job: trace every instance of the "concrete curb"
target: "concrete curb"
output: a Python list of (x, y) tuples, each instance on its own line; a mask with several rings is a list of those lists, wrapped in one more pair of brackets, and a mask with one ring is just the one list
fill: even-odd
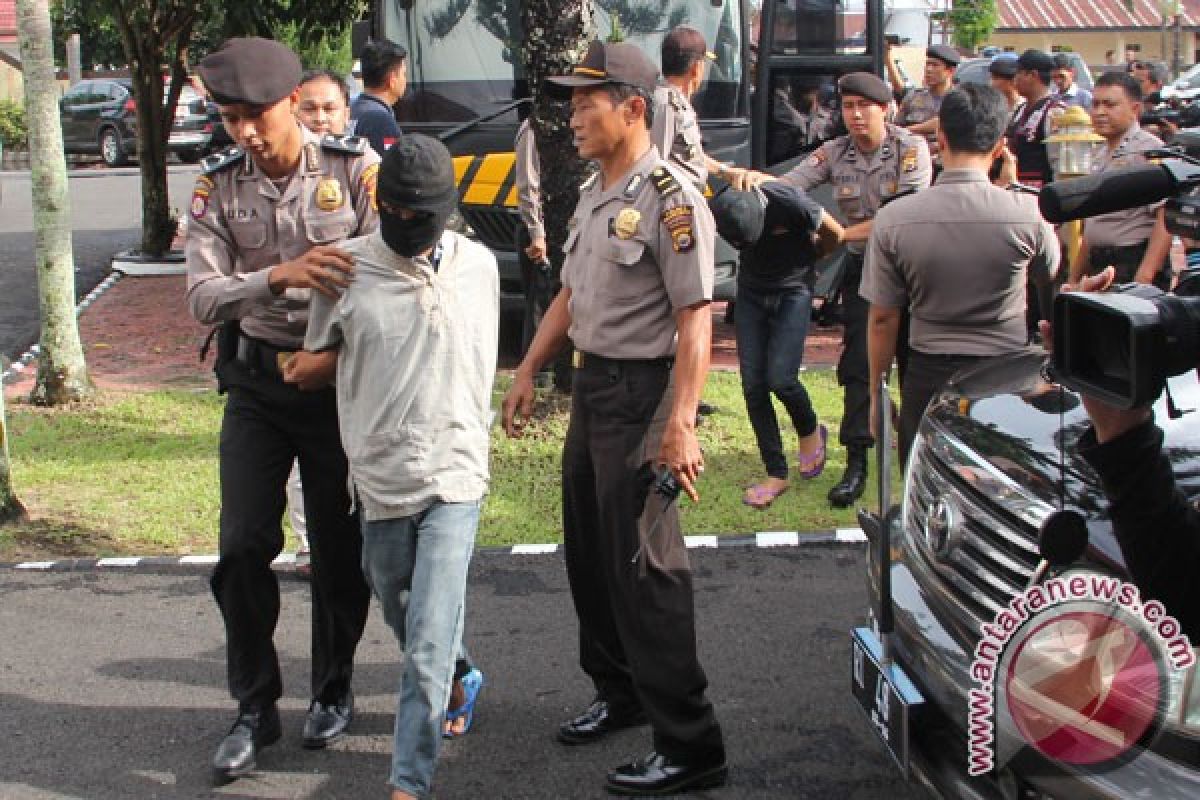
[(183, 252), (174, 250), (164, 258), (153, 259), (138, 255), (133, 250), (125, 250), (114, 255), (111, 260), (111, 268), (114, 273), (119, 273), (133, 277), (146, 277), (180, 275), (186, 274), (186, 262)]
[[(13, 563), (0, 563), (0, 570), (51, 572), (111, 571), (165, 572), (184, 572), (207, 571), (217, 563), (218, 555), (211, 555), (79, 558)], [(793, 548), (819, 546), (858, 546), (868, 541), (860, 528), (841, 529), (807, 532), (759, 532), (754, 534), (729, 536), (707, 535), (685, 536), (688, 549), (769, 548)], [(562, 544), (550, 543), (481, 548), (475, 550), (478, 557), (555, 555), (561, 551)], [(272, 565), (278, 569), (292, 571), (295, 563), (295, 553), (285, 553), (277, 557)]]
[[(0, 389), (7, 383), (14, 382), (37, 356), (40, 351), (40, 345), (34, 344), (22, 355), (11, 364), (0, 376)], [(77, 317), (118, 281), (122, 277), (122, 273), (114, 272), (107, 277), (79, 302), (76, 308)]]

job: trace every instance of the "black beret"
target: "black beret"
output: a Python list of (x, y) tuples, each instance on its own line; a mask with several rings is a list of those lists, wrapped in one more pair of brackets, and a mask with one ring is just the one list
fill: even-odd
[(883, 105), (889, 104), (893, 99), (893, 94), (885, 82), (876, 75), (866, 72), (854, 72), (843, 76), (838, 82), (839, 91), (844, 95), (849, 94), (859, 96)]
[(547, 77), (545, 88), (550, 96), (560, 99), (569, 99), (572, 88), (617, 84), (631, 86), (652, 94), (658, 83), (659, 70), (638, 46), (625, 42), (609, 43), (593, 40), (582, 61), (575, 67), (570, 75)]
[(457, 191), (452, 156), (440, 140), (421, 134), (407, 134), (387, 150), (383, 157), (377, 180), (376, 196), (379, 203), (410, 210), (437, 213), (450, 211), (457, 204)]
[(961, 60), (961, 56), (953, 47), (943, 44), (928, 46), (925, 57), (939, 60), (952, 67), (957, 66)]
[(709, 201), (709, 206), (714, 218), (715, 225), (718, 233), (735, 248), (740, 250), (755, 244), (761, 236), (765, 225), (765, 213), (767, 200), (759, 190), (739, 191), (727, 185), (716, 193)]
[(1019, 69), (1041, 72), (1052, 72), (1056, 67), (1054, 58), (1046, 52), (1035, 49), (1029, 49), (1020, 55), (1016, 62)]
[(1003, 55), (994, 57), (988, 67), (989, 73), (994, 76), (1011, 79), (1015, 76), (1017, 69), (1017, 57), (1008, 55)]
[(292, 50), (278, 41), (256, 37), (230, 38), (220, 48), (200, 61), (196, 70), (212, 98), (219, 105), (247, 104), (252, 105), (267, 105), (275, 103), (288, 95), (299, 85), (302, 74), (301, 62)]

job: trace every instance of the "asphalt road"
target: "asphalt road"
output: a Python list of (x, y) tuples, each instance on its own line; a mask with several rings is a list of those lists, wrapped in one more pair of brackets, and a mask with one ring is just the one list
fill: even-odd
[[(224, 688), (223, 636), (219, 617), (202, 571), (161, 574), (102, 571), (45, 573), (0, 571), (0, 765), (0, 798), (384, 798), (398, 657), (394, 640), (374, 607), (359, 654), (355, 685), (359, 710), (350, 735), (326, 752), (303, 751), (298, 742), (307, 698), (309, 587), (286, 574), (282, 577), (283, 611), (276, 639), (284, 671), (284, 740), (260, 754), (259, 772), (216, 791), (211, 787), (208, 764), (213, 750), (230, 723), (232, 705)], [(905, 799), (921, 796), (900, 778), (850, 698), (848, 629), (861, 620), (864, 606), (862, 549), (823, 547), (762, 549), (733, 547), (694, 552), (698, 632), (711, 693), (728, 742), (731, 785), (700, 796), (718, 798)], [(445, 746), (434, 789), (441, 798), (600, 798), (605, 769), (651, 750), (647, 728), (626, 731), (593, 746), (566, 748), (551, 739), (555, 725), (590, 701), (590, 688), (575, 661), (575, 626), (561, 556), (482, 553), (473, 562), (468, 601), (468, 644), (487, 678), (470, 735)]]
[[(136, 168), (71, 170), (69, 177), (77, 297), (82, 298), (108, 274), (111, 256), (118, 251), (137, 246), (141, 237), (141, 197), (140, 176)], [(0, 172), (3, 193), (0, 202), (0, 370), (37, 340), (39, 320), (32, 203), (29, 172)], [(168, 180), (171, 206), (185, 212), (198, 167), (173, 165), (169, 169)]]

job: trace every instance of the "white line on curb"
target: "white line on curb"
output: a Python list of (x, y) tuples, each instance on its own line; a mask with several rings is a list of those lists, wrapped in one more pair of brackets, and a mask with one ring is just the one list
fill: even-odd
[(755, 535), (756, 545), (758, 547), (797, 546), (800, 540), (798, 532), (760, 532)]

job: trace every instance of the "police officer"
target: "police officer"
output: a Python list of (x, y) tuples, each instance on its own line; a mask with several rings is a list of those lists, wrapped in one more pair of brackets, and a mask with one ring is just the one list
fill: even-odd
[[(1003, 137), (1009, 114), (1008, 104), (997, 89), (969, 83), (948, 93), (939, 112), (939, 131), (945, 168), (934, 185), (918, 197), (902, 198), (880, 210), (870, 236), (861, 293), (870, 303), (869, 344), (872, 405), (877, 405), (880, 378), (889, 372), (897, 345), (912, 344), (902, 392), (899, 432), (901, 465), (905, 462), (926, 405), (955, 371), (982, 358), (1023, 350), (1026, 346), (1025, 311), (1027, 274), (1041, 284), (1050, 282), (1059, 265), (1059, 245), (1052, 229), (1041, 217), (1033, 198), (991, 185), (987, 174), (996, 158), (1005, 157)], [(908, 343), (901, 339), (900, 326), (904, 308), (912, 315)]]
[(661, 45), (661, 60), (664, 83), (655, 90), (653, 120), (650, 132), (651, 141), (665, 159), (684, 172), (694, 185), (703, 191), (710, 173), (731, 183), (737, 188), (747, 188), (745, 180), (749, 173), (746, 169), (723, 164), (704, 153), (698, 117), (690, 101), (704, 81), (707, 63), (716, 57), (708, 50), (703, 34), (688, 25), (678, 25), (666, 34)]
[(279, 588), (270, 565), (283, 546), (284, 486), (293, 461), (300, 460), (313, 566), (312, 700), (302, 734), (305, 747), (321, 748), (344, 732), (352, 716), (351, 678), (354, 652), (365, 622), (370, 596), (360, 568), (361, 542), (358, 522), (346, 487), (347, 463), (339, 440), (335, 391), (328, 386), (334, 363), (296, 375), (297, 386), (283, 382), (280, 367), (303, 343), (311, 291), (334, 295), (350, 280), (353, 263), (334, 243), (376, 229), (373, 193), (378, 159), (363, 139), (313, 134), (295, 118), (301, 70), (297, 56), (279, 42), (255, 38), (231, 39), (197, 67), (237, 147), (207, 160), (193, 192), (186, 243), (188, 304), (193, 315), (203, 323), (224, 323), (219, 337), (217, 372), (220, 387), (228, 394), (221, 434), (220, 558), (210, 583), (226, 627), (229, 687), (239, 706), (237, 719), (212, 759), (216, 779), (226, 782), (255, 768), (257, 751), (282, 735), (276, 703), (282, 692), (278, 659), (272, 641), (280, 606)]
[(527, 348), (538, 323), (550, 300), (549, 267), (540, 182), (540, 164), (531, 118), (525, 118), (518, 127), (514, 145), (515, 157), (515, 181), (518, 211), (522, 224), (517, 230), (516, 250), (520, 264), (525, 295), (522, 344), (523, 349)]
[(571, 340), (577, 351), (571, 418), (563, 453), (564, 540), (568, 575), (580, 627), (580, 664), (596, 686), (597, 698), (585, 712), (559, 727), (558, 740), (571, 745), (592, 742), (615, 730), (649, 722), (653, 728), (655, 752), (608, 773), (607, 788), (622, 794), (657, 795), (722, 784), (727, 776), (722, 734), (705, 693), (707, 681), (696, 654), (691, 573), (675, 504), (656, 489), (656, 474), (666, 467), (691, 498), (704, 464), (695, 433), (695, 410), (707, 372), (711, 340), (714, 223), (702, 197), (684, 174), (661, 157), (648, 136), (656, 69), (634, 44), (593, 42), (572, 75), (552, 78), (547, 90), (571, 96), (571, 125), (581, 157), (597, 161), (600, 171), (584, 184), (564, 248), (563, 287), (548, 310), (503, 402), (503, 420), (509, 435), (516, 435), (533, 408), (533, 374)]
[[(1153, 283), (1164, 289), (1169, 288), (1171, 276), (1170, 263), (1171, 234), (1166, 229), (1162, 204), (1154, 204), (1096, 216), (1085, 220), (1083, 240), (1077, 257), (1070, 267), (1069, 281), (1076, 285), (1085, 274), (1096, 274), (1109, 265), (1115, 267), (1117, 282)], [(1126, 73), (1104, 73), (1097, 81), (1093, 100), (1092, 115), (1095, 131), (1106, 140), (1093, 166), (1095, 172), (1105, 172), (1146, 162), (1144, 151), (1163, 147), (1163, 142), (1158, 137), (1140, 127), (1138, 120), (1142, 109), (1140, 84), (1134, 77)]]
[(957, 51), (949, 45), (939, 44), (927, 47), (923, 78), (925, 86), (907, 93), (901, 101), (896, 119), (897, 124), (925, 137), (932, 156), (937, 156), (937, 115), (944, 97), (953, 86), (954, 71), (962, 59)]
[(876, 213), (886, 199), (925, 188), (931, 183), (932, 169), (929, 151), (923, 138), (885, 120), (892, 97), (887, 85), (874, 74), (859, 72), (843, 76), (839, 81), (842, 114), (849, 133), (825, 144), (781, 179), (806, 191), (826, 182), (833, 186), (836, 203), (847, 224), (843, 235), (849, 251), (841, 290), (844, 306), (843, 348), (837, 369), (839, 382), (844, 388), (843, 414), (839, 440), (847, 452), (846, 470), (840, 481), (829, 491), (828, 500), (836, 507), (848, 507), (865, 491), (867, 473), (867, 450), (874, 444), (869, 417), (870, 402), (866, 339), (867, 303), (859, 295), (864, 249)]

